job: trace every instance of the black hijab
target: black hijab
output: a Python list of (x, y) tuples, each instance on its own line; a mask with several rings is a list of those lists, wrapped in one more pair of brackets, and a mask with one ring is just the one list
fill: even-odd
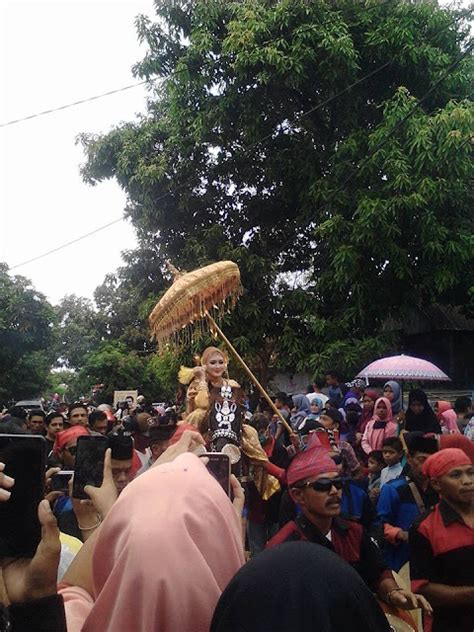
[(283, 544), (259, 554), (238, 571), (219, 599), (211, 625), (210, 632), (262, 632), (268, 630), (276, 632), (390, 632), (390, 627), (374, 596), (359, 575), (343, 560), (333, 552), (319, 545), (307, 542), (292, 542)]
[[(415, 431), (420, 431), (426, 433), (430, 433), (441, 434), (441, 428), (438, 420), (433, 410), (429, 404), (427, 397), (424, 391), (420, 389), (414, 389), (409, 392), (408, 408), (405, 414), (405, 430), (410, 432)], [(415, 401), (423, 404), (424, 408), (420, 414), (414, 414), (410, 408), (410, 404)]]

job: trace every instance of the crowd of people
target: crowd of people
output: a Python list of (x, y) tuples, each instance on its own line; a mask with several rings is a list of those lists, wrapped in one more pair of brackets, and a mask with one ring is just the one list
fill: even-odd
[[(189, 371), (187, 400), (182, 407), (157, 408), (140, 396), (137, 402), (95, 406), (83, 401), (45, 411), (12, 408), (1, 413), (0, 434), (37, 434), (44, 435), (47, 496), (37, 509), (43, 536), (33, 560), (3, 560), (1, 586), (4, 628), (17, 632), (91, 632), (310, 631), (388, 631), (394, 616), (418, 632), (474, 632), (474, 418), (471, 398), (431, 402), (423, 390), (411, 389), (405, 409), (400, 384), (391, 380), (376, 390), (358, 378), (345, 384), (334, 370), (299, 394), (276, 393), (272, 402), (242, 399), (242, 432), (237, 432), (248, 466), (232, 474), (230, 499), (196, 454), (215, 449), (205, 417), (210, 400), (202, 392), (219, 391), (217, 409), (230, 438), (238, 404), (222, 405), (240, 385), (224, 377), (228, 360), (222, 351), (209, 347), (200, 366)], [(87, 502), (50, 489), (52, 480), (59, 471), (74, 472), (77, 444), (80, 436), (108, 437), (102, 487), (86, 486)], [(3, 472), (6, 464), (0, 465), (0, 502), (8, 502), (15, 482)], [(422, 629), (419, 623), (415, 610), (423, 612)]]

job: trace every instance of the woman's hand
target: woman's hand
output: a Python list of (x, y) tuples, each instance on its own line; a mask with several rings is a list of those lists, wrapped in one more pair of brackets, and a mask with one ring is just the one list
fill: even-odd
[(187, 452), (193, 452), (201, 445), (205, 446), (205, 441), (201, 434), (197, 431), (185, 430), (178, 442), (168, 447), (165, 451), (155, 462), (152, 466), (153, 467), (173, 461), (178, 456)]
[(10, 489), (12, 488), (15, 482), (13, 478), (3, 473), (5, 467), (4, 463), (0, 462), (0, 502), (4, 502), (9, 500), (11, 495)]
[(59, 530), (56, 519), (47, 500), (42, 500), (38, 507), (38, 515), (41, 526), (42, 536), (34, 557), (30, 559), (25, 558), (19, 559), (3, 558), (1, 565), (1, 572), (3, 593), (7, 601), (6, 605), (39, 599), (56, 594), (57, 575), (61, 549), (61, 545), (59, 537)]
[(421, 595), (413, 593), (411, 591), (403, 589), (397, 589), (391, 592), (390, 592), (387, 601), (392, 606), (405, 610), (412, 610), (420, 608), (430, 616), (433, 614), (432, 608), (428, 601)]
[(105, 455), (103, 474), (103, 481), (101, 487), (99, 488), (89, 485), (85, 486), (84, 490), (90, 498), (97, 512), (103, 520), (106, 516), (117, 499), (118, 495), (118, 492), (113, 479), (111, 463), (111, 449), (107, 448)]
[(239, 527), (240, 527), (245, 500), (245, 494), (243, 488), (235, 475), (231, 473), (230, 480), (231, 488), (234, 496), (233, 505), (235, 511), (238, 519)]

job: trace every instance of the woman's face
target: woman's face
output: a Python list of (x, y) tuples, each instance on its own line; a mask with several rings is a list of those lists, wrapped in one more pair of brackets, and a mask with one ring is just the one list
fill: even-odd
[(220, 379), (225, 372), (227, 368), (227, 364), (223, 355), (217, 352), (213, 352), (209, 357), (206, 362), (205, 366), (208, 377), (212, 380)]
[(394, 397), (394, 393), (392, 389), (388, 384), (387, 387), (386, 385), (383, 392), (383, 396), (386, 398), (391, 402), (393, 401)]
[(379, 419), (384, 421), (387, 417), (387, 408), (384, 402), (379, 402), (376, 408), (375, 412)]
[(364, 396), (362, 402), (364, 411), (373, 411), (375, 404), (374, 400), (367, 396)]
[(320, 409), (319, 410), (319, 405), (316, 403), (311, 403), (311, 407), (310, 405), (311, 411), (314, 415), (315, 414), (319, 413)]
[(412, 401), (409, 406), (409, 409), (414, 413), (412, 414), (418, 415), (422, 413), (424, 409), (424, 405), (422, 402), (416, 401)]

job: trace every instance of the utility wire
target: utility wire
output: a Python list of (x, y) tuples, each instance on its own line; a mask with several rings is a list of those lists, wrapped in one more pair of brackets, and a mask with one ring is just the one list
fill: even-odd
[[(165, 76), (154, 79), (149, 78), (138, 83), (132, 84), (87, 98), (82, 99), (69, 103), (5, 122), (0, 124), (0, 128), (11, 126), (23, 122), (68, 109), (80, 105), (103, 98), (126, 91), (160, 79), (167, 80), (186, 70), (184, 67)], [(358, 15), (367, 11), (373, 10), (394, 2), (396, 0), (386, 0), (376, 4), (363, 7), (359, 9), (356, 5), (352, 8), (358, 9)], [(298, 31), (298, 35), (314, 29), (314, 24), (302, 28)], [(259, 47), (266, 45), (277, 39), (279, 36), (264, 41)], [(217, 62), (213, 59), (203, 63), (204, 66)], [(450, 27), (449, 23), (444, 29)]]
[[(463, 54), (451, 64), (442, 76), (419, 100), (415, 105), (394, 127), (386, 138), (369, 154), (331, 195), (325, 203), (332, 200), (335, 195), (341, 191), (354, 176), (390, 139), (394, 132), (398, 130), (428, 97), (446, 78), (450, 73), (472, 50), (474, 44), (470, 44)], [(56, 248), (41, 254), (31, 259), (8, 268), (13, 270), (43, 258), (74, 244), (105, 229), (114, 224), (124, 220), (122, 216), (102, 226)], [(370, 78), (391, 64), (394, 60), (390, 60), (371, 72), (327, 99), (299, 115), (294, 121), (298, 121), (337, 98), (352, 88)], [(188, 186), (195, 179), (192, 178), (152, 200), (156, 203)], [(270, 133), (242, 150), (244, 153), (272, 137), (274, 133)], [(287, 246), (293, 242), (294, 236), (283, 244), (279, 251), (281, 253)], [(305, 229), (316, 215), (319, 209), (301, 226)], [(234, 154), (223, 162), (234, 158)], [(382, 6), (386, 2), (376, 6)], [(147, 80), (140, 83), (148, 83)]]
[(135, 88), (150, 82), (149, 80), (145, 80), (138, 83), (126, 86), (97, 95), (83, 99), (67, 104), (46, 110), (23, 117), (5, 122), (0, 124), (0, 128), (11, 126), (16, 124), (60, 111), (109, 96), (126, 91), (130, 89)]
[[(325, 201), (325, 206), (334, 199), (335, 196), (343, 191), (347, 185), (360, 171), (389, 141), (393, 136), (408, 120), (416, 111), (420, 106), (444, 81), (449, 75), (461, 62), (465, 58), (469, 55), (474, 46), (474, 42), (471, 42), (464, 52), (449, 66), (443, 74), (427, 91), (403, 117), (397, 122), (384, 139), (374, 148), (369, 153), (344, 180), (341, 185), (332, 192)], [(321, 209), (319, 208), (303, 223), (298, 226), (297, 231), (306, 229), (315, 218)], [(286, 240), (277, 253), (283, 252), (287, 247), (293, 243), (297, 235), (292, 235), (291, 239)]]
[[(43, 258), (76, 243), (105, 229), (114, 224), (126, 219), (122, 216), (96, 229), (81, 236), (76, 239), (61, 245), (56, 248), (41, 254), (33, 258), (10, 267), (9, 269), (13, 270)], [(370, 78), (388, 66), (391, 61), (385, 63), (378, 68), (351, 84), (323, 102), (315, 106), (298, 116), (296, 120), (298, 121), (337, 98), (352, 88)], [(153, 200), (154, 204), (188, 186), (195, 178), (185, 181), (171, 190), (165, 192)], [(245, 153), (259, 144), (269, 139), (273, 135), (270, 134), (244, 148), (241, 153)], [(231, 158), (235, 158), (234, 154)]]
[(71, 241), (61, 245), (53, 249), (39, 255), (33, 258), (16, 265), (9, 267), (9, 270), (13, 270), (15, 269), (36, 261), (61, 250), (101, 231), (119, 222), (124, 220), (124, 216), (118, 218), (83, 235)]

